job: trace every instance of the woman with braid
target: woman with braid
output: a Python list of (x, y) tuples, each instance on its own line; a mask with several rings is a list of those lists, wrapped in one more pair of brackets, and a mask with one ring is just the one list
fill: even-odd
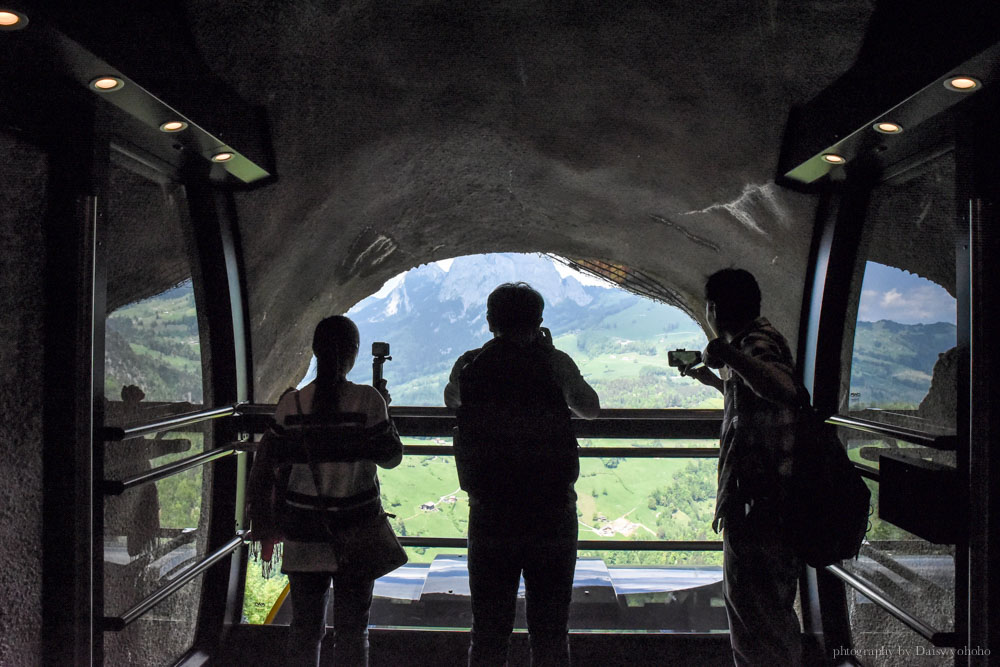
[[(319, 663), (320, 645), (326, 631), (328, 602), (332, 583), (335, 664), (340, 665), (367, 665), (369, 608), (372, 600), (374, 580), (351, 574), (350, 568), (338, 567), (337, 543), (319, 541), (299, 542), (285, 538), (281, 571), (288, 574), (293, 611), (286, 664), (315, 666)], [(305, 420), (321, 420), (325, 416), (340, 418), (351, 412), (369, 428), (388, 422), (387, 403), (389, 397), (384, 385), (378, 389), (349, 382), (345, 377), (354, 365), (359, 350), (359, 332), (354, 323), (344, 315), (323, 319), (315, 329), (312, 347), (317, 360), (317, 378), (299, 391), (289, 390), (280, 398), (274, 420), (282, 426)], [(401, 462), (402, 448), (394, 429), (390, 429), (396, 446), (382, 447), (369, 459), (346, 462), (320, 462), (313, 466), (298, 464), (292, 466), (288, 482), (289, 499), (300, 493), (306, 507), (317, 494), (326, 501), (352, 503), (380, 503), (376, 465), (391, 469)]]

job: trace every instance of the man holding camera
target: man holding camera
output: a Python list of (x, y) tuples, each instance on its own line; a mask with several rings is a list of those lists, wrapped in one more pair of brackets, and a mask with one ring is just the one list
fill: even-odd
[(458, 426), (454, 449), (460, 484), (470, 498), (468, 565), (473, 614), (469, 665), (504, 665), (507, 660), (509, 637), (514, 625), (518, 585), (522, 572), (525, 581), (527, 618), (533, 665), (569, 665), (568, 616), (576, 560), (577, 526), (575, 482), (579, 472), (578, 447), (570, 422), (571, 411), (582, 418), (596, 418), (600, 408), (598, 396), (583, 378), (570, 356), (554, 348), (549, 331), (540, 327), (544, 305), (541, 295), (524, 282), (502, 284), (490, 294), (487, 304), (487, 321), (494, 338), (481, 348), (464, 353), (455, 364), (443, 395), (447, 406), (457, 410)]
[[(742, 269), (725, 269), (710, 276), (705, 287), (706, 317), (717, 338), (711, 340), (702, 355), (703, 366), (683, 367), (681, 372), (725, 393), (719, 460), (717, 502), (713, 529), (723, 531), (724, 553), (724, 592), (736, 665), (801, 665), (801, 640), (799, 622), (793, 607), (801, 564), (788, 542), (784, 520), (782, 492), (791, 473), (791, 453), (794, 440), (798, 386), (794, 378), (794, 362), (785, 338), (760, 314), (761, 292), (753, 275)], [(725, 381), (708, 369), (723, 369)]]

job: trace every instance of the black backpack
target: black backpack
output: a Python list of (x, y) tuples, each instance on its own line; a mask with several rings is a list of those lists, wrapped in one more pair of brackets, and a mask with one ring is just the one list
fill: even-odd
[(787, 508), (787, 527), (793, 549), (810, 566), (820, 568), (843, 560), (857, 557), (869, 525), (871, 494), (860, 473), (848, 456), (833, 427), (810, 405), (806, 393), (798, 413), (793, 453), (792, 475), (786, 490)]
[(457, 471), (461, 487), (478, 499), (540, 509), (564, 499), (579, 474), (578, 444), (572, 429), (569, 410), (548, 365), (549, 351), (537, 346), (522, 348), (495, 339), (484, 347), (480, 354), (461, 371), (459, 384), (461, 404), (457, 411), (457, 431), (454, 443)]

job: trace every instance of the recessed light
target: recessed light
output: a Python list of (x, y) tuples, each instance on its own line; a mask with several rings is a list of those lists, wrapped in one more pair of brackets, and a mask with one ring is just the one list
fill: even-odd
[(230, 152), (221, 152), (214, 154), (210, 159), (215, 162), (225, 162), (234, 158), (234, 154)]
[(109, 92), (120, 89), (124, 86), (124, 81), (118, 77), (110, 76), (103, 76), (92, 80), (89, 84), (91, 88), (100, 92)]
[(886, 134), (897, 134), (902, 132), (903, 130), (902, 126), (891, 122), (878, 122), (873, 125), (873, 128), (878, 132)]
[(822, 155), (822, 159), (827, 162), (833, 164), (843, 164), (847, 161), (842, 155), (836, 154), (831, 153)]
[(8, 9), (0, 10), (0, 30), (10, 31), (23, 29), (27, 26), (28, 22), (27, 16), (19, 12)]
[(949, 79), (944, 82), (945, 87), (951, 90), (959, 92), (966, 92), (974, 90), (978, 88), (982, 85), (980, 81), (974, 78), (962, 76), (963, 77), (954, 77)]
[(183, 130), (188, 127), (188, 123), (181, 121), (173, 120), (175, 121), (171, 121), (165, 122), (159, 126), (159, 130), (166, 132), (178, 132)]

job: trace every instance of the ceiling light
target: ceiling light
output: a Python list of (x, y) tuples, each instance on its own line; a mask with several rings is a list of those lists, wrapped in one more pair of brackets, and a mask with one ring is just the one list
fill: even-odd
[(90, 82), (90, 86), (91, 88), (100, 92), (109, 92), (120, 89), (124, 86), (124, 81), (118, 77), (110, 76), (103, 76), (95, 79)]
[(225, 162), (231, 160), (234, 156), (234, 154), (230, 152), (221, 152), (214, 154), (210, 159), (215, 162)]
[(879, 122), (874, 124), (873, 128), (878, 132), (885, 134), (897, 134), (902, 132), (903, 128), (898, 124), (890, 122)]
[(188, 123), (181, 121), (173, 120), (175, 121), (171, 121), (165, 122), (159, 126), (159, 130), (166, 132), (178, 132), (183, 130), (188, 127)]
[(974, 78), (961, 76), (963, 77), (954, 77), (949, 79), (944, 82), (944, 86), (950, 90), (961, 92), (966, 92), (977, 89), (981, 86), (981, 82)]
[(20, 30), (27, 26), (28, 20), (24, 14), (8, 9), (0, 10), (0, 30)]
[(822, 159), (827, 162), (833, 164), (843, 164), (847, 161), (842, 155), (836, 154), (831, 153), (822, 155)]

